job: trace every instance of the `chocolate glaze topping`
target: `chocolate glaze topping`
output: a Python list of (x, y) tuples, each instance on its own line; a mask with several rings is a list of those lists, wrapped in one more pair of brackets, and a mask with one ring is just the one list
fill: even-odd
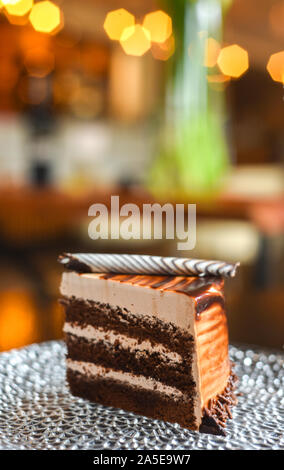
[(201, 313), (212, 305), (216, 303), (220, 304), (224, 309), (224, 300), (223, 289), (224, 283), (223, 279), (212, 276), (208, 276), (201, 278), (197, 277), (179, 276), (168, 276), (146, 275), (130, 275), (105, 273), (100, 275), (101, 279), (111, 280), (124, 283), (157, 289), (163, 291), (169, 291), (178, 292), (189, 296), (195, 300), (197, 319)]

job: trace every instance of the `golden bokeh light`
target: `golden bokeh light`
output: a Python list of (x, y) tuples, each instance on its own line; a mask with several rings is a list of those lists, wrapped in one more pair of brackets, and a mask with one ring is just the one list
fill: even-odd
[(20, 347), (32, 342), (35, 340), (37, 332), (36, 315), (36, 310), (33, 299), (31, 294), (27, 292), (19, 290), (3, 291), (0, 296), (0, 306), (1, 310), (0, 321), (0, 350), (6, 350), (13, 348)]
[(104, 23), (104, 28), (106, 32), (110, 39), (115, 40), (120, 40), (122, 34), (125, 29), (131, 27), (135, 25), (135, 19), (134, 15), (133, 15), (123, 8), (121, 8), (116, 10), (109, 12), (106, 16)]
[(138, 24), (127, 28), (123, 32), (120, 41), (120, 43), (124, 51), (127, 55), (140, 56), (144, 55), (151, 47), (151, 36), (148, 30)]
[(22, 16), (27, 15), (30, 10), (32, 9), (33, 5), (33, 0), (18, 0), (17, 3), (7, 4), (6, 3), (5, 9), (9, 15), (16, 16)]
[(26, 50), (30, 49), (36, 46), (39, 47), (43, 47), (47, 48), (51, 45), (52, 39), (50, 36), (43, 33), (36, 32), (34, 29), (30, 28), (23, 28), (25, 29), (21, 29), (18, 33), (18, 41), (19, 47), (22, 53), (26, 53)]
[(213, 90), (220, 92), (224, 91), (225, 89), (228, 85), (230, 83), (231, 77), (224, 75), (221, 73), (215, 73), (217, 74), (213, 74), (207, 75), (207, 79), (209, 87)]
[(218, 74), (212, 74), (207, 76), (207, 81), (210, 83), (224, 83), (230, 81), (231, 78), (228, 76), (224, 75), (220, 73)]
[(220, 92), (224, 91), (225, 89), (228, 85), (230, 83), (231, 77), (224, 75), (221, 73), (215, 73), (217, 74), (213, 74), (207, 75), (207, 78), (208, 84), (210, 88), (211, 89), (215, 91)]
[(205, 44), (204, 65), (207, 67), (213, 67), (217, 64), (217, 60), (221, 49), (221, 47), (218, 41), (211, 37), (206, 40)]
[(28, 73), (34, 77), (41, 78), (47, 75), (53, 70), (55, 61), (53, 53), (47, 49), (40, 47), (35, 47), (28, 50), (25, 55), (24, 59), (24, 63)]
[(246, 72), (249, 67), (249, 62), (248, 55), (247, 51), (238, 45), (234, 44), (223, 48), (220, 52), (217, 61), (218, 66), (223, 74), (235, 78), (239, 77)]
[(151, 51), (154, 58), (158, 60), (165, 61), (167, 60), (174, 54), (175, 50), (175, 40), (173, 35), (172, 34), (165, 42), (160, 44), (158, 43), (152, 43)]
[(163, 43), (171, 36), (172, 32), (172, 21), (169, 15), (161, 10), (156, 11), (146, 15), (143, 22), (143, 27), (147, 29), (150, 33), (152, 42)]
[(35, 30), (39, 32), (47, 33), (51, 33), (58, 32), (63, 26), (63, 15), (59, 7), (50, 1), (48, 0), (43, 1), (35, 4), (32, 9), (29, 18), (32, 25)]
[(5, 5), (3, 6), (11, 5), (15, 5), (21, 1), (19, 0), (0, 0), (1, 2), (1, 4)]
[(284, 50), (279, 52), (271, 55), (267, 64), (267, 70), (273, 80), (279, 82), (284, 83)]
[(28, 15), (20, 16), (15, 15), (11, 15), (6, 11), (3, 12), (11, 25), (18, 25), (22, 26), (28, 24), (29, 20)]

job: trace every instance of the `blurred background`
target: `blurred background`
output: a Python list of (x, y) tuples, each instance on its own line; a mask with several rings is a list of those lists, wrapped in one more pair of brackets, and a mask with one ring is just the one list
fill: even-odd
[[(231, 341), (250, 343), (276, 348), (284, 348), (284, 180), (283, 176), (284, 146), (283, 126), (284, 122), (284, 0), (152, 0), (60, 0), (56, 1), (0, 0), (0, 351), (36, 342), (62, 337), (63, 313), (58, 301), (61, 266), (55, 261), (62, 251), (124, 252), (211, 258), (242, 262), (238, 278), (227, 283), (227, 304)], [(91, 240), (88, 236), (88, 209), (91, 204), (101, 202), (109, 205), (111, 195), (120, 195), (120, 203), (132, 202), (142, 206), (143, 202), (197, 203), (197, 245), (192, 252), (176, 252), (176, 240), (132, 240)]]

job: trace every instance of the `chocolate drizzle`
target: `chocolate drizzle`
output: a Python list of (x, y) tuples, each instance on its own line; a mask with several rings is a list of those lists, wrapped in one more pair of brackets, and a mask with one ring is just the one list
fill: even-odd
[(220, 304), (223, 309), (224, 309), (225, 305), (224, 298), (222, 295), (216, 295), (208, 294), (210, 295), (205, 295), (199, 299), (196, 303), (196, 312), (197, 318), (199, 317), (202, 312), (206, 310), (214, 304)]
[[(181, 289), (186, 291), (186, 293), (190, 295), (191, 294), (196, 297), (198, 297), (202, 295), (207, 292), (208, 289), (214, 285), (219, 289), (221, 286), (222, 288), (224, 283), (222, 279), (211, 276), (205, 276), (207, 277), (199, 278), (190, 278), (190, 281), (186, 284), (185, 289)], [(188, 281), (188, 278), (184, 278), (187, 280)]]

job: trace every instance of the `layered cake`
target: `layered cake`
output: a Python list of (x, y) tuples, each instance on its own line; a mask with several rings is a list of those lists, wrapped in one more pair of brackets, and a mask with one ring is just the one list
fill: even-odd
[(227, 263), (131, 255), (66, 254), (59, 258), (65, 267), (60, 288), (62, 296), (61, 301), (65, 308), (66, 318), (64, 329), (67, 347), (67, 380), (72, 394), (105, 405), (119, 408), (149, 417), (179, 424), (188, 429), (223, 435), (226, 420), (231, 417), (231, 408), (236, 402), (234, 392), (236, 377), (232, 370), (228, 353), (228, 334), (223, 291), (224, 277), (235, 275), (236, 266)]

